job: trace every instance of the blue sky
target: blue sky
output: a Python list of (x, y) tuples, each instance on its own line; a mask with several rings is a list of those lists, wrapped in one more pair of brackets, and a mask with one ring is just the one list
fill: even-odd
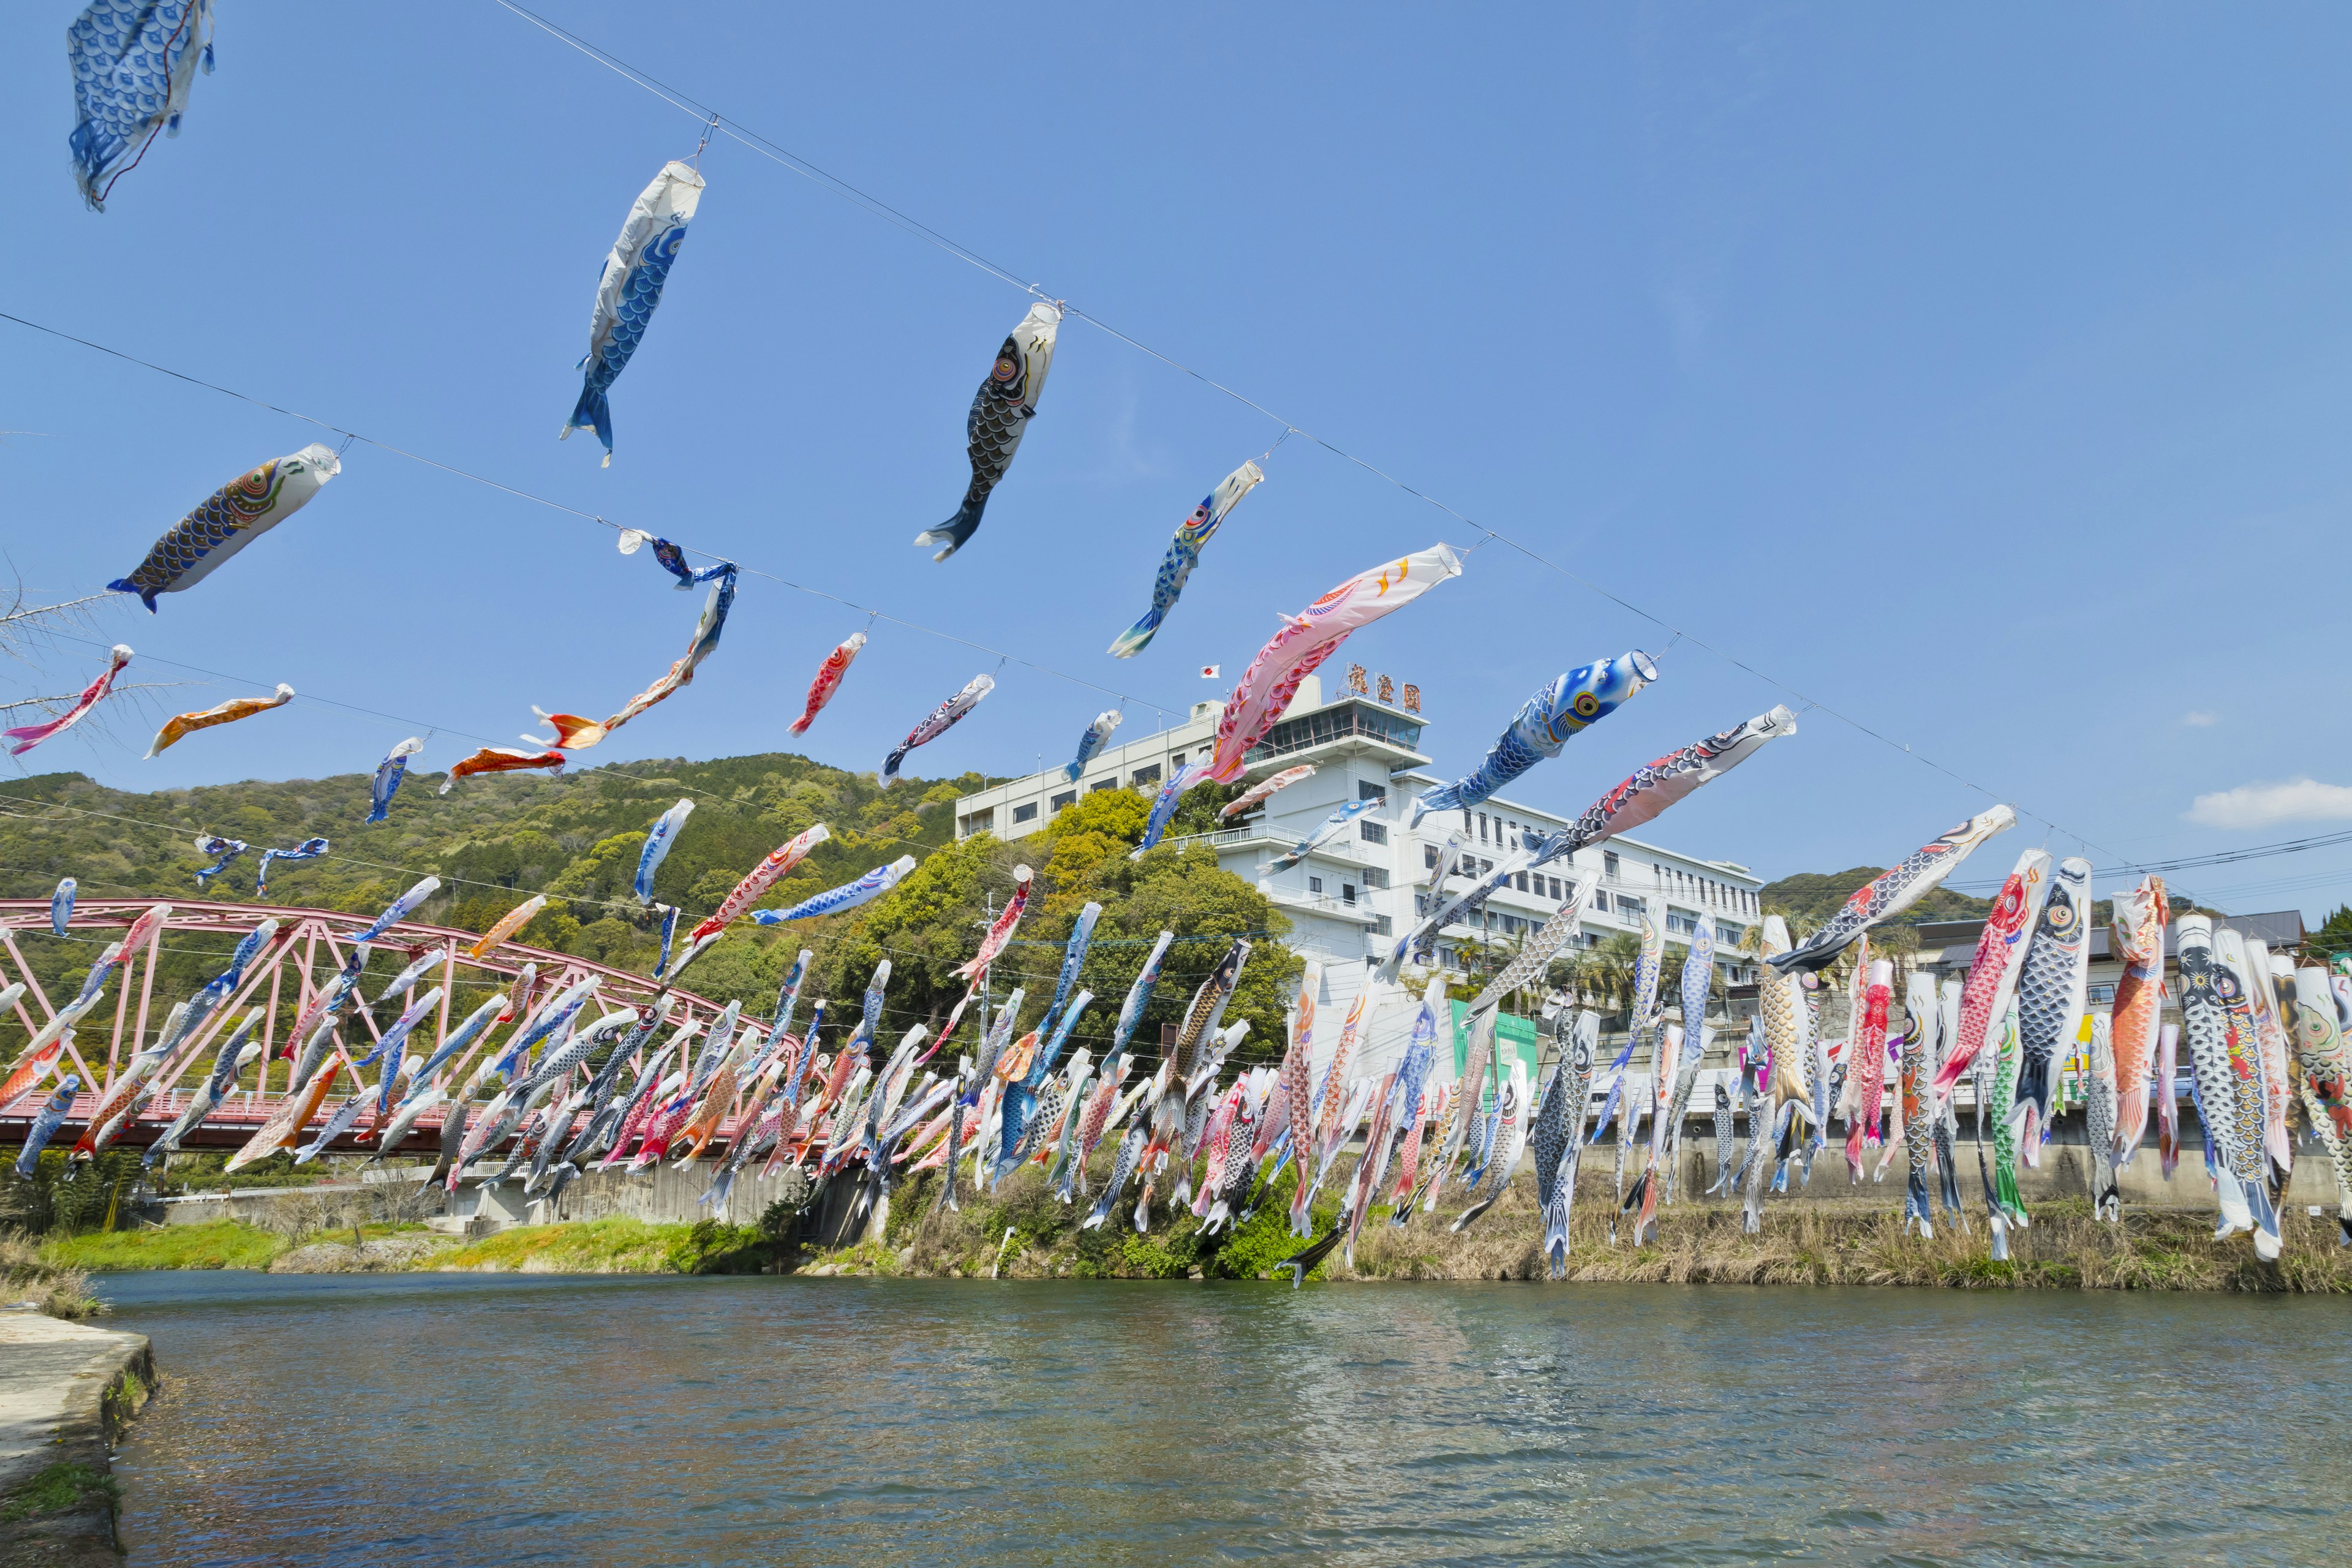
[[(1961, 875), (1985, 881), (2041, 837), (2104, 866), (2279, 841), (2351, 815), (2352, 743), (2336, 721), (2352, 471), (2352, 234), (2342, 12), (2090, 6), (1969, 16), (1845, 7), (1249, 8), (816, 9), (551, 5), (561, 23), (1109, 323), (1915, 752), (1825, 715), (1658, 823), (1653, 837), (1771, 875), (1889, 861), (1989, 802), (1922, 756), (2032, 814)], [(1024, 295), (730, 140), (703, 155), (709, 187), (647, 340), (614, 392), (616, 459), (554, 435), (574, 401), (595, 273), (635, 194), (698, 139), (694, 121), (487, 0), (365, 9), (223, 0), (215, 73), (100, 216), (81, 208), (67, 161), (66, 4), (13, 6), (0, 25), (0, 146), (19, 214), (5, 310), (1125, 694), (1131, 727), (1223, 691), (1195, 670), (1244, 665), (1276, 617), (1377, 560), (1476, 531), (1297, 437), (1217, 536), (1165, 631), (1134, 661), (1102, 651), (1142, 609), (1171, 527), (1281, 426), (1080, 321), (1067, 321), (1039, 416), (971, 546), (942, 565), (908, 542), (951, 512), (964, 487), (963, 412)], [(100, 608), (87, 635), (136, 647), (142, 678), (210, 682), (146, 695), (26, 759), (136, 789), (356, 771), (429, 727), (428, 768), (530, 727), (531, 705), (604, 713), (682, 652), (697, 604), (594, 525), (360, 445), (314, 505), (152, 618), (127, 598)], [(37, 600), (97, 589), (214, 487), (316, 430), (0, 321), (0, 430), (7, 563)], [(1493, 542), (1459, 579), (1353, 639), (1344, 657), (1422, 687), (1439, 765), (1465, 770), (1549, 675), (1633, 646), (1658, 653), (1664, 678), (1515, 791), (1572, 811), (1647, 758), (1768, 708), (1785, 692)], [(863, 615), (756, 576), (696, 684), (581, 761), (783, 750), (811, 671)], [(917, 719), (995, 658), (885, 622), (804, 746), (824, 763), (870, 769)], [(924, 774), (1061, 762), (1108, 696), (1015, 663), (975, 716), (909, 763)], [(2352, 886), (2352, 847), (2176, 878), (2225, 909), (2328, 908)], [(281, 680), (307, 700), (140, 761), (155, 720)], [(100, 647), (61, 639), (7, 678), (16, 696), (79, 686)]]

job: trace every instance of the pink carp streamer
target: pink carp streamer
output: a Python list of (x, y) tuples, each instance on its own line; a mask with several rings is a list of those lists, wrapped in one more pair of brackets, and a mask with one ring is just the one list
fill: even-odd
[(74, 726), (109, 694), (116, 678), (134, 655), (129, 646), (117, 644), (110, 649), (108, 667), (85, 688), (67, 712), (41, 723), (5, 730), (4, 738), (16, 743), (10, 747), (10, 755), (19, 757), (52, 737)]
[(794, 736), (804, 734), (817, 715), (835, 696), (851, 664), (868, 640), (866, 632), (858, 631), (835, 647), (824, 659), (808, 689), (803, 713), (788, 726), (788, 732)]
[(744, 877), (710, 915), (695, 927), (689, 934), (689, 946), (717, 933), (762, 895), (774, 882), (803, 860), (810, 852), (831, 837), (827, 826), (820, 822), (777, 848)]

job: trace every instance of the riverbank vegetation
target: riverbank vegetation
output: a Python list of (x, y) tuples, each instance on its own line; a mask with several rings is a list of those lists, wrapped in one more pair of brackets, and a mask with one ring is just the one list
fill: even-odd
[(89, 1293), (89, 1269), (48, 1256), (43, 1248), (20, 1234), (0, 1234), (0, 1299), (11, 1303), (26, 1302), (52, 1316), (77, 1321), (106, 1310), (103, 1303)]

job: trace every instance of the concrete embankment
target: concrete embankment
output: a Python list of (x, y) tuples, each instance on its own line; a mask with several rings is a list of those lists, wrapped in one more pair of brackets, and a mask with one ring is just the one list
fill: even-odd
[(119, 1563), (111, 1463), (113, 1447), (156, 1386), (152, 1351), (146, 1336), (97, 1329), (20, 1309), (0, 1310), (0, 1567)]

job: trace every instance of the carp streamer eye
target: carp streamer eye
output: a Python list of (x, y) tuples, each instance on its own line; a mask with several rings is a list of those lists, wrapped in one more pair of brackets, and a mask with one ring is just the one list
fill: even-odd
[(1009, 383), (1018, 374), (1018, 367), (1012, 356), (1001, 356), (996, 362), (992, 373), (992, 379), (1001, 383)]
[(1601, 703), (1597, 696), (1590, 692), (1579, 693), (1571, 704), (1574, 710), (1579, 716), (1589, 719), (1597, 715), (1601, 708)]

